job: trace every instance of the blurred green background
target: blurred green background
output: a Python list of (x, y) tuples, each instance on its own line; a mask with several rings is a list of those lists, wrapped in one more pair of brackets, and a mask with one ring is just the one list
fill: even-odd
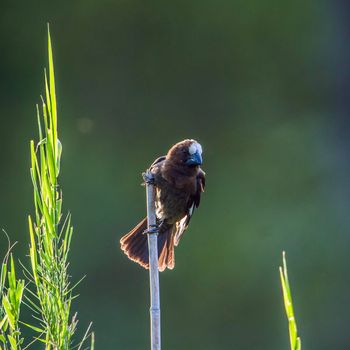
[[(196, 138), (203, 146), (208, 189), (185, 237), (176, 251), (176, 270), (161, 273), (162, 333), (163, 348), (172, 350), (215, 349), (281, 350), (289, 348), (287, 324), (284, 313), (278, 273), (282, 249), (286, 250), (297, 318), (304, 349), (349, 349), (350, 295), (349, 253), (350, 240), (349, 121), (349, 9), (346, 1), (178, 1), (174, 2), (154, 1), (12, 1), (4, 0), (0, 6), (0, 165), (0, 224), (18, 244), (15, 254), (27, 263), (28, 234), (26, 216), (33, 211), (30, 176), (29, 140), (37, 137), (35, 106), (43, 89), (43, 68), (46, 64), (46, 22), (50, 22), (56, 70), (60, 136), (63, 146), (61, 182), (65, 209), (72, 212), (75, 232), (71, 257), (71, 270), (74, 280), (88, 275), (78, 288), (80, 296), (72, 308), (78, 311), (80, 332), (93, 320), (97, 349), (146, 349), (149, 345), (149, 308), (148, 274), (125, 257), (119, 249), (118, 239), (145, 215), (145, 195), (140, 174), (156, 157), (163, 155), (172, 144), (184, 138)], [(0, 246), (3, 253), (6, 241), (3, 236)]]

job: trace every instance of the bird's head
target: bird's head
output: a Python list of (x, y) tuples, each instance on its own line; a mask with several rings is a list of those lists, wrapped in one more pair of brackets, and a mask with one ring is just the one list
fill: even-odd
[(202, 148), (200, 144), (196, 141), (192, 139), (187, 139), (174, 145), (169, 151), (166, 158), (180, 165), (184, 165), (190, 167), (195, 167), (201, 165), (203, 161), (202, 156)]

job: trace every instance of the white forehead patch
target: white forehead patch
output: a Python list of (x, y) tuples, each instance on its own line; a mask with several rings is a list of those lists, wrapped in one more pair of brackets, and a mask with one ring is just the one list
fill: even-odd
[(200, 154), (202, 154), (202, 148), (200, 144), (196, 142), (194, 142), (189, 146), (189, 150), (188, 148), (190, 155), (196, 154), (194, 153), (198, 152)]

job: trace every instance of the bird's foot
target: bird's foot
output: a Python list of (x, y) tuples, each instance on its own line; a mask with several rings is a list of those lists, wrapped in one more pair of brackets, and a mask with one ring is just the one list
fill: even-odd
[(154, 224), (156, 225), (150, 225), (147, 229), (143, 231), (143, 234), (157, 234), (159, 232), (158, 227), (158, 225)]
[(150, 185), (154, 185), (155, 183), (154, 176), (149, 169), (147, 170), (146, 171), (142, 173), (142, 176), (144, 181), (143, 185), (147, 185), (146, 184)]

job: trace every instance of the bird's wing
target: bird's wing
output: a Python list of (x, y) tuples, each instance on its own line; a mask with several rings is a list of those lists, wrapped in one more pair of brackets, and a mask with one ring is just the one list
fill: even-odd
[(153, 168), (158, 165), (159, 167), (159, 163), (160, 163), (166, 159), (166, 156), (162, 156), (158, 158), (151, 164), (150, 169), (151, 171), (152, 169)]
[(174, 241), (175, 246), (177, 246), (184, 232), (187, 228), (191, 218), (194, 212), (195, 208), (198, 208), (200, 203), (201, 193), (204, 192), (205, 186), (205, 173), (201, 168), (197, 176), (197, 189), (194, 195), (190, 196), (189, 200), (187, 204), (187, 213), (181, 220), (176, 223), (176, 230), (175, 234)]

